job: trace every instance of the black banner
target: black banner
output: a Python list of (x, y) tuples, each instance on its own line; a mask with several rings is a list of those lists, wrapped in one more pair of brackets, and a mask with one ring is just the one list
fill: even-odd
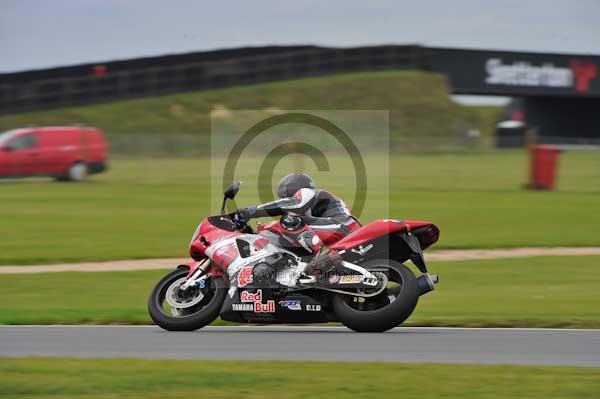
[(558, 96), (581, 97), (600, 97), (600, 56), (516, 52), (429, 48), (429, 66), (432, 71), (448, 75), (453, 93), (462, 94), (500, 95), (515, 96)]

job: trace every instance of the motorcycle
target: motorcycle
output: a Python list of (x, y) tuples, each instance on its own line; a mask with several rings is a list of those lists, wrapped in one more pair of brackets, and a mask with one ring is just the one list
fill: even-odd
[[(340, 322), (356, 332), (382, 332), (400, 325), (411, 315), (417, 304), (419, 297), (433, 290), (438, 282), (438, 276), (429, 274), (422, 252), (439, 239), (439, 229), (431, 222), (386, 219), (374, 221), (355, 230), (343, 237), (316, 229), (315, 234), (330, 248), (338, 252), (342, 259), (341, 266), (318, 277), (304, 273), (313, 256), (296, 238), (307, 229), (296, 214), (284, 214), (279, 221), (258, 225), (256, 231), (245, 222), (237, 220), (232, 213), (225, 213), (226, 201), (235, 197), (241, 187), (238, 181), (225, 189), (220, 215), (208, 217), (201, 222), (193, 235), (189, 248), (192, 260), (179, 266), (159, 281), (151, 292), (148, 302), (149, 314), (156, 324), (169, 331), (192, 331), (206, 326), (220, 316), (223, 320), (241, 323), (313, 323)], [(418, 278), (403, 262), (410, 260), (421, 273)]]

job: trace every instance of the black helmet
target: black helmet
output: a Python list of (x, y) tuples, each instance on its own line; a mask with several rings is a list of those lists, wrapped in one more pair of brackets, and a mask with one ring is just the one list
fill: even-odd
[(278, 185), (277, 193), (280, 198), (285, 198), (293, 196), (299, 189), (304, 188), (315, 188), (315, 184), (312, 178), (306, 174), (302, 173), (290, 173), (281, 179)]

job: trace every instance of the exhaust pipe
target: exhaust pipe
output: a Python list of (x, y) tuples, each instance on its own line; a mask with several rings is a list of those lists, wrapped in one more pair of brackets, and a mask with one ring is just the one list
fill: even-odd
[(427, 273), (424, 273), (417, 278), (417, 283), (420, 297), (421, 296), (431, 291), (435, 290), (435, 286), (439, 281), (439, 277), (436, 275), (431, 275)]

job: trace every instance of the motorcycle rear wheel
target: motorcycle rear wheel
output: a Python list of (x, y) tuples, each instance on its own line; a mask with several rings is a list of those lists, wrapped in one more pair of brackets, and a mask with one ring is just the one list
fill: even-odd
[[(167, 293), (172, 293), (173, 285), (178, 283), (178, 281), (184, 279), (188, 272), (188, 269), (178, 269), (164, 276), (156, 285), (150, 295), (148, 301), (148, 311), (153, 321), (159, 326), (168, 331), (193, 331), (208, 325), (218, 317), (223, 303), (227, 294), (227, 286), (222, 278), (209, 277), (205, 282), (205, 286), (202, 290), (203, 299), (192, 306), (180, 309), (176, 312), (172, 311), (170, 315), (165, 309), (165, 305)], [(189, 289), (200, 289), (197, 286)]]
[(388, 273), (389, 282), (395, 282), (399, 286), (384, 290), (381, 294), (371, 298), (362, 299), (348, 295), (340, 294), (334, 297), (332, 303), (335, 314), (346, 327), (358, 332), (384, 332), (401, 324), (411, 315), (417, 304), (419, 297), (417, 281), (415, 276), (409, 268), (402, 264), (391, 260), (383, 259), (368, 262), (362, 266), (373, 273), (381, 272)]

